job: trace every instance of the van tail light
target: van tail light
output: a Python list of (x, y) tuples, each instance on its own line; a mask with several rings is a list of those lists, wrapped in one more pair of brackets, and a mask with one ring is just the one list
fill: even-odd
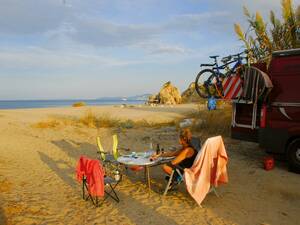
[(267, 106), (264, 104), (263, 103), (261, 110), (260, 122), (260, 126), (261, 128), (265, 128), (266, 126), (266, 118)]

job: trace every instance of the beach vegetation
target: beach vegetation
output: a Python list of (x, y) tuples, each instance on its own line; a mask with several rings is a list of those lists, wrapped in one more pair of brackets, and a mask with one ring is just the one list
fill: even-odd
[(96, 128), (97, 124), (97, 120), (96, 117), (91, 110), (88, 110), (81, 118), (80, 117), (78, 122), (88, 127), (92, 128)]
[(259, 11), (254, 14), (250, 13), (248, 9), (244, 6), (244, 14), (246, 17), (249, 24), (249, 27), (245, 33), (242, 28), (239, 24), (234, 24), (235, 33), (236, 33), (239, 39), (243, 42), (244, 46), (248, 51), (248, 56), (251, 63), (254, 63), (264, 61), (268, 62), (273, 51), (291, 49), (300, 47), (300, 5), (296, 7), (293, 6), (293, 0), (282, 0), (281, 3), (282, 18), (278, 19), (272, 9), (269, 16), (271, 27), (269, 28), (263, 18)]
[(97, 128), (105, 128), (114, 127), (118, 127), (120, 123), (120, 120), (117, 118), (107, 115), (103, 114), (105, 115), (95, 116), (95, 120), (96, 124), (95, 124)]
[(128, 119), (124, 120), (110, 116), (105, 114), (101, 115), (97, 115), (90, 110), (89, 110), (84, 113), (84, 115), (80, 117), (62, 116), (53, 116), (45, 121), (41, 121), (34, 124), (33, 125), (34, 128), (58, 128), (68, 126), (86, 127), (91, 128), (117, 128), (128, 129), (145, 127), (146, 128), (157, 128), (169, 126), (176, 126), (176, 120), (157, 122), (151, 122), (145, 119), (139, 120), (134, 120)]
[(59, 121), (55, 119), (49, 119), (45, 121), (41, 121), (34, 124), (33, 125), (34, 128), (39, 128), (43, 129), (50, 128), (57, 128), (61, 125), (61, 121)]
[(76, 102), (73, 104), (71, 105), (74, 107), (81, 107), (86, 106), (86, 103), (81, 101), (82, 102)]
[(199, 111), (190, 115), (189, 114), (189, 118), (193, 118), (193, 124), (191, 129), (194, 131), (201, 133), (201, 135), (205, 136), (220, 135), (227, 137), (230, 136), (231, 125), (232, 113), (232, 108), (230, 104), (224, 103), (222, 109), (213, 110), (213, 111), (204, 110), (201, 108), (199, 108)]

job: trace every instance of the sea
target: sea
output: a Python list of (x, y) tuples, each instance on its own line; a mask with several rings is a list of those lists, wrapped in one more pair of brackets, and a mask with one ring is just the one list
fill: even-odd
[(74, 103), (79, 102), (85, 102), (87, 106), (92, 106), (111, 105), (120, 105), (124, 104), (129, 105), (144, 104), (146, 100), (124, 100), (120, 99), (114, 100), (109, 100), (97, 99), (93, 100), (89, 99), (90, 100), (82, 99), (79, 99), (75, 100), (0, 100), (0, 109), (18, 109), (35, 108), (39, 108), (60, 107), (71, 107)]

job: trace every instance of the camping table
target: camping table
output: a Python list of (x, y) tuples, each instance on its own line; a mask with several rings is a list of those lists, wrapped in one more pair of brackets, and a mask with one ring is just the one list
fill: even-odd
[(117, 161), (122, 164), (126, 165), (127, 166), (143, 166), (145, 169), (145, 179), (147, 183), (149, 191), (151, 190), (151, 184), (150, 171), (150, 167), (155, 166), (171, 161), (174, 157), (161, 157), (155, 160), (151, 161), (150, 160), (150, 156), (155, 152), (153, 151), (149, 151), (147, 152), (141, 152), (137, 153), (135, 157), (134, 157), (130, 155), (125, 155), (118, 157)]

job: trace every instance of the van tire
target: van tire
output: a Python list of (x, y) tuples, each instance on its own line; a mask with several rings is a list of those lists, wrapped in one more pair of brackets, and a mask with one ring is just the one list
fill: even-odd
[(287, 157), (289, 168), (289, 170), (293, 172), (300, 173), (300, 138), (296, 138), (298, 139), (294, 139), (288, 146), (287, 153)]

